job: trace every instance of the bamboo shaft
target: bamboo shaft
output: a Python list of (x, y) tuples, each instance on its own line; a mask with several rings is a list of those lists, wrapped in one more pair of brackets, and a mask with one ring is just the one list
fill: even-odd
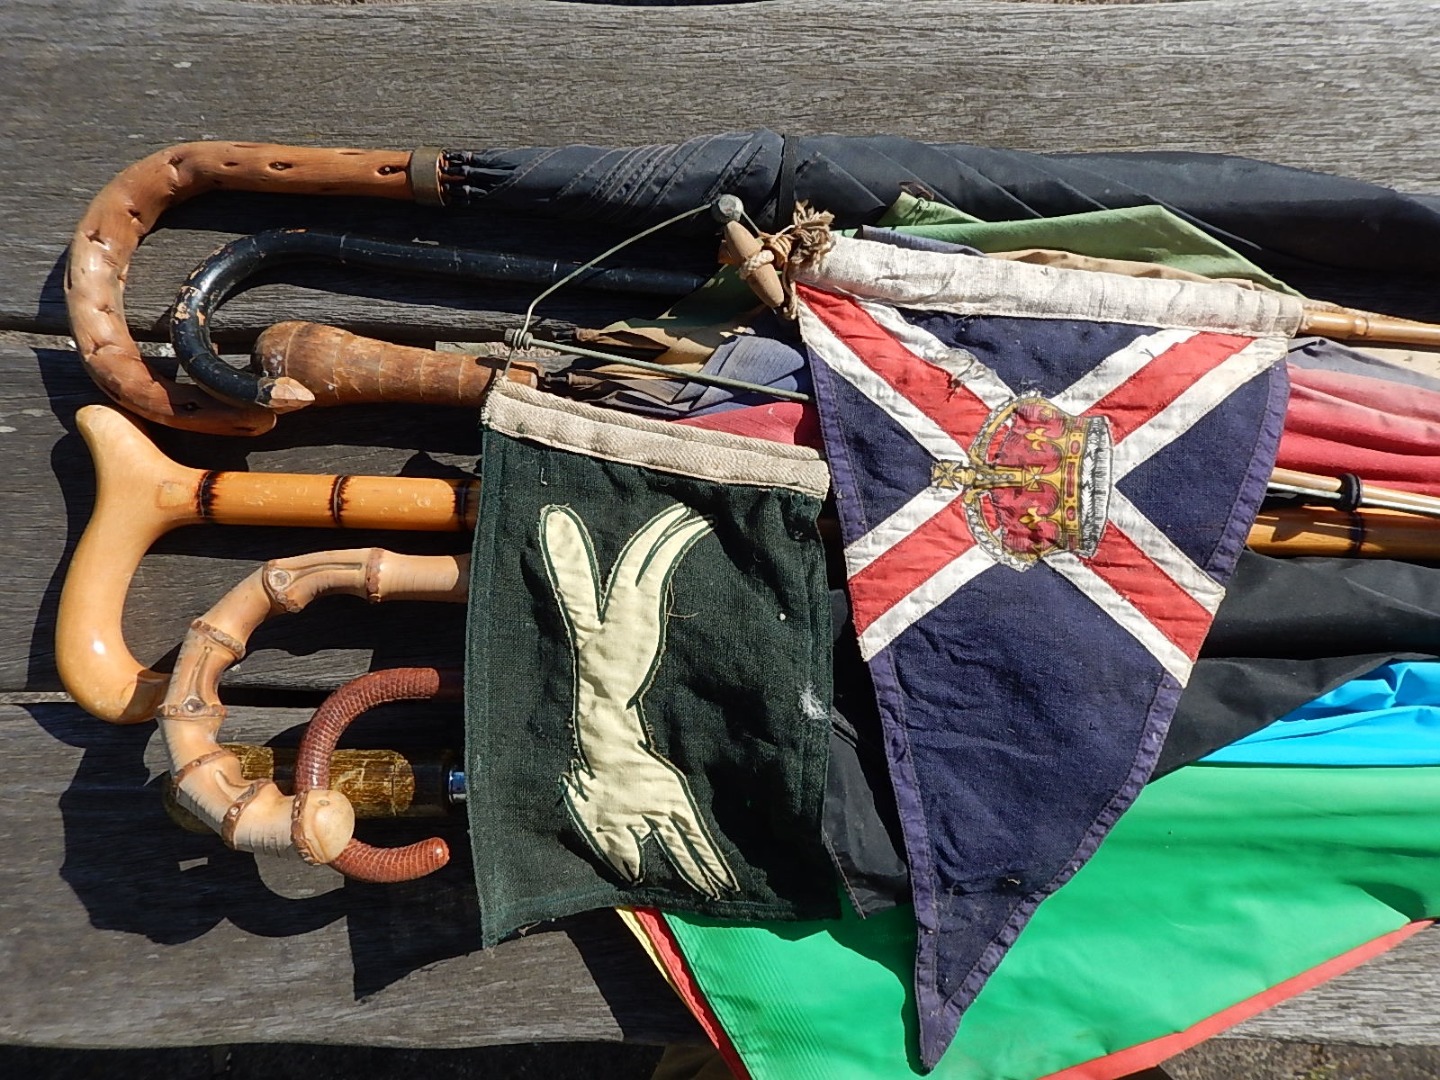
[(237, 756), (221, 747), (217, 737), (226, 712), (217, 692), (222, 674), (243, 656), (250, 635), (272, 615), (300, 610), (319, 597), (336, 593), (362, 597), (373, 603), (402, 599), (463, 603), (468, 589), (467, 556), (407, 556), (377, 548), (326, 551), (269, 562), (248, 576), (192, 624), (181, 645), (174, 672), (155, 713), (173, 777), (177, 802), (238, 850), (283, 854), (299, 847), (315, 862), (331, 862), (345, 850), (353, 836), (355, 812), (347, 797), (335, 789), (311, 789), (301, 801), (282, 792), (273, 780), (249, 781)]

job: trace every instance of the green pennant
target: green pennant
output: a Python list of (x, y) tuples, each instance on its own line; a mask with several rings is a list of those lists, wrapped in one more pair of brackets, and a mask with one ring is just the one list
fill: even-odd
[(468, 807), (485, 945), (528, 923), (620, 903), (652, 903), (750, 918), (829, 915), (836, 909), (834, 882), (818, 831), (829, 735), (830, 633), (822, 550), (815, 522), (829, 476), (815, 451), (627, 416), (504, 383), (485, 406), (481, 493), (471, 579), (466, 685)]

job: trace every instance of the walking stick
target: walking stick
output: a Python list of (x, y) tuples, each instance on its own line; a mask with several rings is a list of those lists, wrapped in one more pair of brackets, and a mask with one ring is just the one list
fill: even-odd
[(148, 368), (130, 334), (124, 316), (123, 291), (133, 253), (164, 212), (201, 193), (220, 190), (376, 197), (439, 206), (462, 204), (468, 199), (465, 176), (455, 167), (464, 154), (432, 148), (407, 151), (310, 148), (246, 142), (191, 142), (161, 150), (125, 168), (98, 193), (78, 225), (71, 242), (65, 280), (67, 306), (78, 351), (91, 377), (112, 399), (144, 417), (169, 426), (213, 434), (260, 435), (274, 426), (277, 411), (301, 407), (312, 401), (308, 388), (284, 375), (264, 385), (265, 404), (223, 402), (193, 387), (184, 386)]
[[(274, 426), (276, 414), (265, 408), (222, 403), (197, 388), (181, 386), (147, 367), (125, 324), (123, 290), (132, 254), (163, 212), (200, 193), (214, 190), (279, 191), (297, 194), (352, 195), (413, 201), (439, 201), (434, 156), (417, 158), (408, 152), (302, 148), (256, 143), (198, 142), (181, 144), (154, 153), (123, 170), (95, 197), (76, 229), (70, 245), (65, 281), (67, 306), (78, 351), (90, 375), (107, 395), (143, 416), (174, 427), (217, 434), (259, 435)], [(272, 393), (280, 402), (300, 395), (298, 385), (279, 379)]]
[[(305, 376), (299, 373), (300, 364), (281, 365), (279, 371), (243, 371), (226, 364), (214, 349), (208, 329), (220, 304), (252, 274), (281, 262), (326, 261), (346, 266), (437, 276), (546, 285), (573, 275), (573, 285), (608, 291), (681, 297), (705, 284), (703, 276), (670, 270), (604, 269), (523, 256), (399, 242), (289, 228), (243, 237), (215, 251), (192, 272), (180, 289), (171, 325), (171, 339), (180, 363), (198, 384), (214, 396), (238, 405), (258, 404), (282, 413), (308, 405), (388, 401), (458, 405), (457, 394), (469, 401), (484, 390), (500, 364), (480, 364), (457, 354), (399, 347), (355, 353), (329, 352), (323, 365), (310, 358)], [(276, 387), (293, 383), (297, 388), (278, 400), (273, 396)]]
[(139, 664), (124, 641), (122, 619), (126, 594), (140, 560), (158, 538), (173, 529), (192, 524), (267, 525), (466, 533), (474, 528), (474, 480), (205, 471), (181, 465), (162, 454), (132, 417), (105, 406), (86, 406), (77, 413), (77, 425), (92, 454), (96, 470), (96, 501), (92, 516), (72, 556), (59, 601), (56, 629), (57, 666), (64, 687), (87, 712), (111, 722), (127, 724), (151, 720), (169, 677)]
[[(467, 532), (474, 528), (477, 480), (206, 471), (181, 465), (162, 454), (134, 419), (106, 406), (87, 406), (77, 413), (77, 425), (96, 461), (96, 507), (73, 555), (61, 593), (56, 626), (56, 663), (64, 687), (87, 712), (112, 723), (140, 723), (152, 719), (169, 677), (138, 662), (124, 640), (122, 619), (127, 590), (142, 557), (161, 535), (188, 524), (281, 525), (330, 528), (374, 528), (406, 531)], [(1261, 511), (1248, 541), (1255, 550), (1276, 555), (1345, 554), (1426, 558), (1440, 550), (1440, 523), (1382, 510), (1285, 509)], [(1371, 494), (1415, 496), (1370, 487)]]
[[(336, 593), (363, 597), (373, 604), (396, 599), (464, 603), (468, 590), (468, 556), (407, 556), (377, 548), (323, 551), (268, 562), (248, 576), (192, 624), (181, 645), (174, 672), (156, 714), (171, 769), (177, 801), (236, 849), (279, 854), (295, 846), (312, 862), (330, 863), (344, 855), (353, 836), (355, 812), (346, 796), (326, 786), (329, 772), (318, 767), (313, 754), (296, 768), (306, 770), (303, 797), (285, 795), (272, 780), (248, 781), (239, 759), (216, 739), (226, 712), (217, 692), (222, 673), (243, 657), (249, 637), (259, 625), (277, 613), (298, 612), (320, 596)], [(432, 844), (405, 864), (434, 863), (439, 854)], [(327, 736), (320, 736), (319, 751), (325, 753)]]
[(338, 855), (328, 860), (307, 846), (307, 839), (297, 823), (305, 819), (310, 798), (326, 798), (331, 786), (331, 757), (340, 736), (357, 716), (381, 704), (405, 700), (458, 700), (463, 682), (460, 671), (424, 667), (375, 670), (349, 682), (330, 695), (309, 721), (298, 751), (295, 774), (292, 838), (303, 859), (314, 864), (329, 864), (346, 876), (367, 882), (392, 883), (423, 877), (443, 867), (449, 860), (449, 846), (438, 836), (393, 849), (376, 848), (352, 837)]

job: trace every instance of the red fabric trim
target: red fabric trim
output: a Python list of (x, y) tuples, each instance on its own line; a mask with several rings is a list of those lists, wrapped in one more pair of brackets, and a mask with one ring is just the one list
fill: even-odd
[(657, 908), (633, 908), (634, 917), (649, 939), (675, 985), (678, 994), (697, 1020), (705, 1033), (738, 1080), (752, 1080), (748, 1070), (709, 1004), (685, 961), (678, 942)]
[(800, 445), (819, 450), (823, 445), (817, 412), (813, 406), (798, 402), (784, 401), (729, 410), (703, 416), (676, 420), (679, 424), (784, 443)]
[(1355, 948), (1213, 1015), (1184, 1031), (1152, 1040), (1051, 1074), (1042, 1080), (1115, 1080), (1158, 1065), (1179, 1053), (1271, 1007), (1342, 974), (1387, 951), (1409, 937), (1431, 925), (1431, 921), (1417, 921)]

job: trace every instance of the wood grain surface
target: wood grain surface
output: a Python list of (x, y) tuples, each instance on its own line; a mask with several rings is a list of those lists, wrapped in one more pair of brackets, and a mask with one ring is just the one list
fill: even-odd
[[(696, 1028), (606, 913), (478, 953), (473, 891), (463, 859), (434, 880), (396, 889), (345, 885), (326, 872), (266, 865), (162, 821), (152, 727), (107, 728), (59, 700), (50, 636), (64, 561), (89, 516), (93, 479), (73, 412), (98, 398), (69, 349), (60, 286), (64, 243), (88, 200), (124, 164), (171, 143), (205, 137), (373, 147), (525, 145), (580, 141), (625, 145), (762, 125), (795, 134), (877, 132), (1041, 150), (1190, 149), (1244, 154), (1439, 193), (1440, 11), (1428, 0), (1216, 0), (1155, 4), (787, 2), (679, 8), (451, 1), (418, 5), (255, 4), (229, 0), (8, 0), (0, 10), (0, 152), (9, 166), (0, 197), (0, 467), (7, 503), (0, 543), (0, 702), (0, 734), (8, 758), (0, 804), (0, 1041), (37, 1045), (134, 1047), (264, 1041), (446, 1046), (552, 1039), (693, 1039)], [(341, 598), (268, 624), (225, 685), (235, 710), (225, 737), (289, 741), (322, 692), (372, 667), (458, 657), (461, 611), (414, 603), (375, 609)], [(200, 257), (234, 234), (281, 225), (347, 228), (396, 236), (571, 255), (614, 239), (601, 229), (554, 229), (360, 201), (211, 196), (180, 209), (138, 253), (126, 303), (136, 333), (157, 341), (177, 284)], [(294, 414), (266, 439), (227, 441), (157, 432), (166, 453), (196, 467), (467, 476), (478, 449), (473, 417), (457, 410), (365, 409)], [(297, 272), (227, 304), (216, 326), (220, 340), (241, 343), (279, 318), (307, 317), (412, 340), (493, 336), (529, 299), (523, 291)], [(378, 541), (414, 553), (464, 549), (462, 537), (194, 527), (170, 535), (140, 567), (127, 612), (126, 636), (141, 661), (165, 658), (192, 619), (263, 558)], [(1386, 957), (1234, 1030), (1249, 1037), (1435, 1046), (1440, 934), (1424, 933)], [(393, 713), (354, 738), (456, 739), (453, 718)], [(558, 325), (636, 313), (635, 302), (568, 296), (548, 309)], [(1416, 282), (1388, 307), (1423, 316), (1437, 304), (1430, 282)], [(403, 826), (372, 826), (375, 843), (414, 838)]]
[[(0, 118), (0, 151), (13, 166), (0, 193), (6, 287), (0, 294), (0, 327), (64, 331), (58, 265), (68, 234), (86, 202), (122, 165), (168, 144), (196, 138), (266, 138), (279, 142), (380, 147), (539, 145), (575, 141), (628, 145), (761, 125), (791, 133), (893, 134), (1039, 150), (1206, 150), (1248, 155), (1428, 192), (1440, 190), (1434, 120), (1440, 113), (1439, 11), (1427, 0), (1198, 0), (1188, 3), (1098, 6), (986, 3), (786, 2), (677, 8), (473, 2), (367, 7), (257, 5), (229, 0), (80, 0), (58, 7), (43, 0), (10, 0), (0, 11), (7, 108)], [(393, 216), (394, 207), (295, 208), (281, 198), (177, 214), (164, 235), (142, 248), (127, 303), (133, 323), (153, 331), (179, 280), (156, 272), (165, 260), (188, 268), (219, 241), (237, 207), (244, 226), (344, 220), (353, 226), (475, 243), (491, 225), (459, 227), (439, 213)], [(338, 298), (285, 289), (231, 304), (221, 325), (252, 330), (282, 315), (370, 325), (395, 319), (392, 295), (431, 301), (406, 320), (458, 329), (491, 326), (482, 316), (456, 317), (453, 299), (490, 292), (388, 282), (348, 286), (356, 295)]]
[[(434, 877), (400, 886), (364, 886), (295, 861), (261, 860), (226, 849), (216, 837), (182, 832), (164, 816), (157, 771), (161, 757), (152, 726), (121, 728), (102, 725), (70, 705), (0, 706), (0, 739), (7, 761), (0, 806), (0, 1042), (58, 1046), (172, 1046), (251, 1041), (441, 1047), (552, 1040), (683, 1040), (696, 1037), (692, 1020), (612, 913), (598, 912), (536, 931), (484, 953), (478, 949), (478, 914), (461, 817), (438, 829), (434, 823), (368, 823), (368, 840), (388, 846), (442, 832), (459, 857)], [(387, 711), (346, 743), (365, 745), (403, 737), (409, 744), (448, 743), (456, 739), (454, 713), (414, 708)], [(233, 710), (224, 734), (239, 741), (295, 745), (308, 710), (241, 707)]]

